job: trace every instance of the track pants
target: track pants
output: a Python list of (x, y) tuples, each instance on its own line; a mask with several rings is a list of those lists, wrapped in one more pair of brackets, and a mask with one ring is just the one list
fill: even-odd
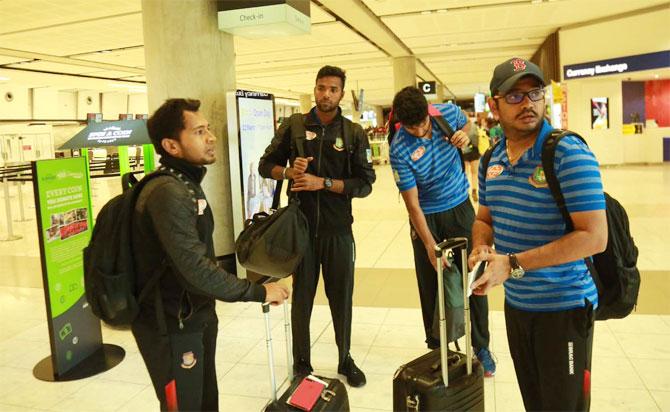
[(176, 317), (166, 316), (168, 335), (160, 333), (155, 311), (143, 311), (132, 325), (132, 331), (152, 381), (162, 411), (218, 411), (218, 391), (215, 364), (215, 353), (218, 328), (218, 320), (214, 307), (194, 311), (191, 317), (183, 321), (183, 329), (180, 329)]
[(508, 342), (525, 408), (529, 411), (588, 411), (590, 407), (590, 385), (592, 349), (594, 325), (594, 313), (590, 303), (584, 308), (555, 312), (534, 312), (524, 311), (513, 308), (505, 303), (505, 314)]
[(291, 309), (293, 345), (294, 367), (298, 373), (302, 369), (312, 369), (310, 357), (310, 320), (316, 291), (319, 279), (320, 268), (323, 274), (325, 292), (328, 298), (339, 355), (338, 365), (342, 367), (344, 361), (349, 353), (351, 342), (352, 300), (354, 281), (355, 246), (352, 234), (324, 236), (317, 237), (311, 244), (303, 260), (293, 277), (292, 311)]
[[(411, 233), (416, 275), (418, 284), (426, 341), (429, 348), (436, 348), (440, 345), (431, 337), (433, 321), (435, 311), (437, 287), (437, 275), (426, 253), (425, 247), (422, 241), (411, 227)], [(439, 242), (447, 238), (464, 237), (468, 238), (468, 254), (471, 249), (471, 232), (475, 217), (473, 207), (469, 199), (455, 207), (443, 212), (425, 215), (428, 226), (436, 241)], [(478, 296), (473, 294), (470, 298), (470, 308), (472, 343), (476, 350), (489, 347), (490, 336), (488, 325), (488, 300), (486, 296)], [(456, 263), (462, 274), (460, 251), (457, 249), (455, 256)]]

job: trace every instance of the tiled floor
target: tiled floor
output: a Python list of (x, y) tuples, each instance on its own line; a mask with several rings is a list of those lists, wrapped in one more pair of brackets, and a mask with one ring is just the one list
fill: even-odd
[[(665, 239), (670, 229), (670, 166), (630, 166), (603, 169), (606, 189), (623, 203), (629, 214), (633, 233), (640, 250), (639, 266), (644, 278), (640, 306), (647, 308), (623, 320), (597, 322), (594, 342), (592, 411), (670, 411), (670, 314), (667, 276), (670, 272)], [(15, 232), (25, 236), (22, 240), (0, 243), (0, 411), (56, 410), (61, 411), (144, 411), (157, 409), (157, 402), (146, 371), (129, 332), (103, 328), (104, 342), (121, 345), (127, 352), (126, 359), (117, 367), (103, 374), (84, 380), (64, 383), (49, 383), (36, 380), (32, 375), (33, 366), (50, 353), (37, 248), (30, 188), (26, 186), (24, 195), (27, 222), (14, 222)], [(398, 366), (424, 353), (418, 297), (413, 276), (406, 213), (394, 187), (389, 168), (380, 166), (373, 196), (354, 202), (358, 262), (352, 342), (352, 355), (368, 376), (368, 384), (361, 389), (348, 388), (353, 411), (391, 410), (392, 376)], [(217, 356), (221, 411), (258, 411), (267, 401), (269, 388), (262, 316), (258, 303), (218, 304), (220, 328)], [(492, 411), (519, 411), (523, 409), (505, 335), (504, 317), (499, 309), (502, 295), (498, 289), (492, 297), (491, 326), (491, 347), (498, 360), (498, 375), (485, 381), (486, 409)], [(336, 376), (336, 350), (329, 310), (321, 293), (312, 319), (313, 363), (320, 375)], [(277, 371), (280, 375), (286, 372), (283, 337), (282, 309), (272, 309)], [(99, 199), (109, 195), (103, 183), (96, 183)], [(5, 235), (4, 221), (0, 221), (0, 239)]]

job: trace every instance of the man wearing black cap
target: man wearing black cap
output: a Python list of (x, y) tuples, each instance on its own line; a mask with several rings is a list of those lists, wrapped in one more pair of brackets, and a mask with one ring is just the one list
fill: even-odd
[(524, 59), (512, 58), (497, 66), (491, 79), (489, 106), (502, 127), (504, 135), (494, 148), (488, 165), (482, 164), (479, 172), (480, 206), (472, 231), (473, 249), (468, 262), (471, 266), (480, 261), (487, 261), (488, 265), (482, 277), (473, 284), (474, 294), (486, 294), (491, 287), (505, 284), (505, 317), (509, 346), (525, 408), (529, 410), (588, 410), (590, 406), (590, 377), (594, 311), (598, 304), (598, 293), (584, 259), (605, 249), (607, 241), (607, 228), (604, 197), (598, 163), (586, 145), (573, 134), (563, 138), (556, 147), (554, 166), (574, 228), (566, 234), (566, 225), (548, 187), (541, 161), (542, 145), (553, 129), (545, 119), (544, 76), (538, 66)]

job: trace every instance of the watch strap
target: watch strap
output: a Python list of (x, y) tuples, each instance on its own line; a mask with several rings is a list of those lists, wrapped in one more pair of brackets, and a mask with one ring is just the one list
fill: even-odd
[(508, 254), (508, 255), (510, 263), (511, 270), (518, 269), (521, 267), (515, 254), (512, 253)]

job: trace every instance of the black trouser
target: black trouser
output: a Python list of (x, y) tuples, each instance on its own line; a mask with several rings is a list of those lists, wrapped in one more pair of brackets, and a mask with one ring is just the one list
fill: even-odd
[(511, 307), (505, 303), (505, 314), (508, 342), (525, 408), (529, 411), (588, 411), (590, 407), (590, 378), (594, 323), (593, 309), (590, 304), (583, 308), (556, 312), (531, 312), (519, 310)]
[[(422, 310), (423, 321), (428, 347), (437, 347), (438, 343), (431, 336), (436, 303), (437, 283), (437, 274), (428, 257), (425, 246), (412, 227), (410, 222), (411, 235), (414, 254), (415, 268)], [(474, 221), (474, 209), (469, 199), (455, 207), (443, 212), (425, 215), (428, 227), (435, 238), (436, 242), (455, 237), (466, 237), (468, 241), (468, 254), (471, 249), (471, 232)], [(488, 348), (490, 340), (490, 336), (488, 328), (488, 300), (486, 296), (473, 295), (469, 298), (472, 338), (472, 344), (475, 349)], [(457, 265), (462, 274), (461, 254), (460, 250), (456, 250), (454, 256)]]
[(319, 236), (312, 241), (304, 258), (293, 277), (292, 308), (291, 312), (292, 326), (294, 366), (299, 373), (301, 368), (312, 368), (310, 358), (310, 332), (309, 328), (314, 299), (319, 279), (320, 267), (323, 273), (325, 292), (328, 299), (335, 333), (335, 337), (339, 352), (339, 367), (343, 366), (344, 361), (349, 353), (351, 338), (352, 300), (354, 281), (355, 244), (352, 233), (343, 235)]
[(218, 327), (218, 319), (213, 306), (194, 312), (189, 319), (183, 321), (183, 329), (179, 328), (177, 318), (166, 316), (168, 335), (160, 333), (155, 311), (144, 310), (132, 325), (132, 332), (149, 373), (162, 411), (174, 410), (175, 399), (179, 411), (218, 411), (218, 391), (215, 364), (215, 352)]

